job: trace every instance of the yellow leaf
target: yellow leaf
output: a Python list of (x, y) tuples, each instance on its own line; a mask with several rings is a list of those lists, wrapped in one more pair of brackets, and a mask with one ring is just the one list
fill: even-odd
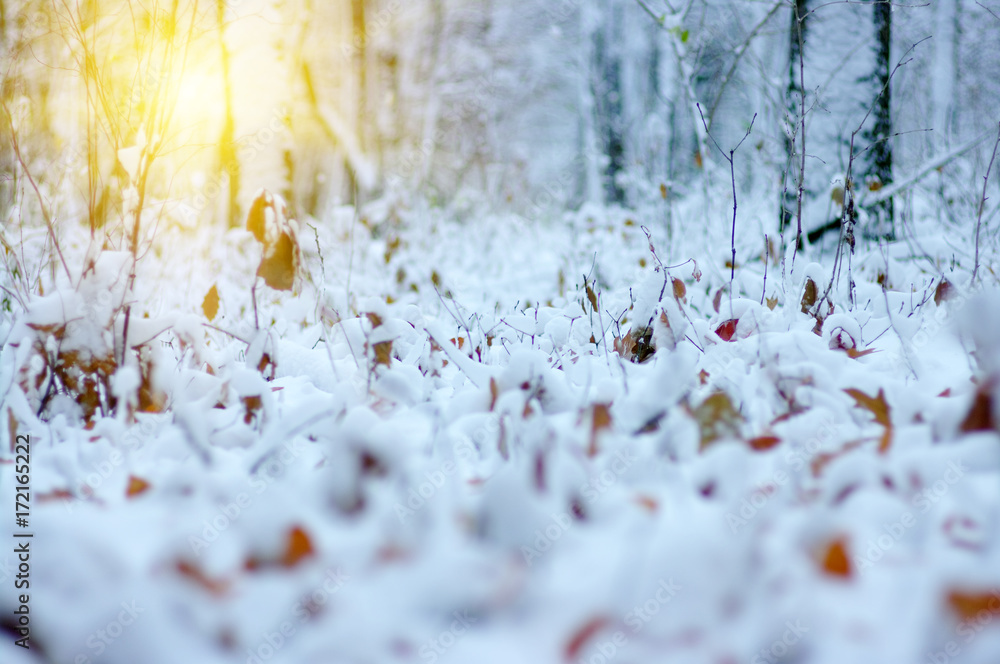
[(202, 308), (206, 318), (210, 321), (214, 320), (218, 312), (220, 300), (216, 286), (214, 283), (213, 285), (204, 297), (202, 304)]

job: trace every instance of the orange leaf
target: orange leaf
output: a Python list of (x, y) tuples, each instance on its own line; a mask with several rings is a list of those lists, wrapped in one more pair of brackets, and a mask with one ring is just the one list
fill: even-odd
[(572, 661), (577, 659), (589, 640), (610, 622), (608, 618), (603, 616), (596, 616), (587, 622), (578, 629), (566, 645), (564, 654), (566, 661)]
[(948, 594), (948, 603), (952, 609), (962, 621), (977, 619), (984, 610), (988, 615), (1000, 615), (1000, 600), (995, 593), (983, 593), (971, 594), (953, 590)]
[(197, 567), (192, 563), (180, 559), (176, 564), (176, 568), (179, 573), (193, 581), (204, 589), (215, 595), (223, 594), (227, 590), (229, 583), (224, 580), (215, 580), (208, 577)]
[(857, 359), (864, 356), (877, 352), (877, 349), (859, 350), (855, 348), (846, 348), (845, 351), (848, 356), (853, 359)]
[(592, 415), (592, 430), (590, 444), (588, 451), (588, 456), (594, 456), (598, 453), (597, 444), (597, 440), (598, 434), (601, 430), (610, 428), (612, 421), (609, 408), (610, 404), (594, 404)]
[(298, 563), (304, 559), (314, 555), (315, 551), (307, 534), (300, 526), (294, 526), (289, 533), (286, 548), (284, 554), (279, 562), (283, 567), (290, 568), (295, 567)]
[(126, 496), (130, 498), (142, 494), (150, 488), (150, 484), (146, 481), (133, 475), (129, 477), (129, 481), (126, 492)]
[(826, 545), (821, 557), (821, 571), (828, 575), (843, 578), (850, 578), (852, 575), (852, 567), (847, 552), (847, 544), (845, 538), (841, 537), (834, 540)]
[(890, 408), (885, 399), (884, 390), (880, 388), (876, 397), (872, 397), (856, 389), (851, 388), (843, 390), (855, 400), (857, 406), (870, 411), (874, 416), (875, 422), (882, 425), (885, 429), (879, 445), (879, 452), (884, 453), (888, 451), (892, 437), (892, 427), (890, 417)]
[(780, 443), (780, 438), (771, 435), (762, 436), (756, 437), (748, 441), (751, 448), (756, 451), (764, 451), (772, 448)]
[(216, 286), (214, 283), (203, 299), (202, 308), (206, 318), (210, 321), (214, 320), (218, 312), (220, 300)]

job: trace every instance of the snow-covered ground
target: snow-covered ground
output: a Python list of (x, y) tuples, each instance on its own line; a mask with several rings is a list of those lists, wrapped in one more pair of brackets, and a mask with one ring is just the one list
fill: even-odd
[[(30, 652), (15, 646), (13, 632), (0, 640), (2, 662), (210, 663), (525, 662), (810, 662), (995, 662), (1000, 660), (1000, 416), (992, 399), (1000, 373), (1000, 294), (971, 284), (972, 242), (924, 214), (902, 241), (886, 246), (862, 241), (821, 311), (822, 325), (801, 306), (811, 279), (821, 297), (830, 279), (834, 252), (813, 247), (766, 265), (761, 223), (768, 201), (742, 201), (733, 298), (729, 297), (729, 204), (722, 196), (710, 209), (693, 200), (676, 208), (670, 238), (661, 211), (592, 210), (528, 221), (467, 206), (438, 209), (402, 197), (299, 224), (303, 277), (296, 293), (258, 288), (258, 332), (249, 289), (261, 251), (248, 231), (163, 225), (136, 278), (130, 340), (148, 340), (144, 368), (118, 368), (108, 389), (132, 405), (84, 421), (81, 405), (65, 395), (47, 399), (44, 419), (36, 415), (45, 391), (42, 355), (79, 359), (113, 345), (104, 323), (124, 295), (127, 255), (106, 251), (91, 272), (38, 298), (0, 321), (3, 440), (0, 501), (7, 544), (0, 553), (0, 623), (10, 630), (18, 619), (16, 532), (30, 532)], [(30, 526), (15, 527), (15, 456), (8, 437), (30, 434)], [(984, 244), (983, 282), (995, 285), (993, 238)], [(22, 239), (30, 263), (41, 260), (44, 233)], [(85, 243), (67, 241), (70, 267), (82, 265)], [(214, 285), (219, 311), (202, 302)]]

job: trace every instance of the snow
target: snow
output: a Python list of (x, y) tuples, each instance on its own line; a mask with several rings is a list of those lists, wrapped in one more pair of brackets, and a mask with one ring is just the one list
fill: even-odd
[[(781, 100), (736, 156), (737, 230), (731, 245), (732, 184), (716, 153), (696, 168), (686, 162), (708, 139), (690, 110), (697, 96), (715, 96), (733, 42), (771, 8), (688, 3), (658, 26), (636, 5), (567, 2), (433, 15), (413, 6), (382, 5), (391, 17), (369, 35), (369, 59), (398, 54), (400, 100), (381, 99), (371, 78), (372, 133), (360, 140), (345, 65), (314, 70), (318, 132), (299, 134), (306, 112), (282, 107), (302, 82), (287, 73), (325, 47), (353, 63), (347, 5), (317, 10), (317, 24), (332, 27), (328, 44), (304, 31), (307, 12), (254, 0), (227, 4), (253, 28), (219, 35), (256, 77), (235, 80), (236, 96), (267, 97), (237, 117), (236, 135), (249, 138), (240, 200), (264, 184), (263, 249), (244, 227), (225, 229), (212, 174), (180, 172), (195, 192), (148, 189), (139, 261), (113, 241), (135, 218), (92, 236), (71, 177), (59, 188), (44, 180), (70, 274), (64, 273), (30, 192), (15, 195), (2, 231), (0, 345), (0, 504), (13, 506), (18, 463), (11, 434), (31, 435), (31, 652), (13, 645), (15, 538), (0, 551), (0, 662), (443, 662), (605, 664), (609, 662), (996, 662), (1000, 654), (1000, 321), (995, 220), (985, 214), (977, 283), (972, 232), (984, 165), (950, 98), (988, 78), (986, 69), (950, 78), (971, 55), (959, 32), (986, 33), (963, 4), (927, 10), (943, 23), (940, 65), (920, 61), (935, 96), (899, 113), (933, 115), (950, 132), (927, 153), (900, 151), (909, 176), (867, 197), (897, 197), (897, 241), (857, 237), (857, 249), (835, 265), (833, 236), (796, 250), (790, 232), (776, 233), (779, 188), (767, 152), (779, 138)], [(821, 102), (810, 115), (809, 180), (827, 183), (843, 168), (843, 128), (854, 129), (859, 93), (844, 82), (871, 69), (869, 56), (838, 66), (867, 37), (854, 28), (863, 7), (819, 9), (810, 29), (846, 35), (831, 51), (812, 50), (807, 85)], [(618, 175), (630, 207), (606, 206), (591, 67), (596, 33), (628, 35), (619, 48), (628, 169)], [(749, 104), (784, 93), (788, 63), (772, 64), (789, 18), (782, 11), (746, 49), (746, 65), (723, 97), (711, 132), (726, 147), (743, 136), (735, 117)], [(284, 234), (299, 245), (295, 290), (276, 291), (255, 280), (259, 262)], [(282, 154), (299, 164), (310, 141), (325, 145), (296, 178), (335, 181), (308, 215)], [(365, 205), (340, 206), (336, 168), (353, 170)], [(134, 182), (146, 147), (140, 132), (135, 145), (109, 152)], [(127, 213), (139, 203), (137, 186), (107, 177)], [(627, 346), (650, 329), (655, 352), (641, 364)], [(827, 190), (819, 186), (805, 225), (828, 218)], [(481, 133), (494, 153), (470, 153), (463, 139)], [(808, 282), (818, 287), (817, 305), (801, 311)], [(276, 46), (268, 26), (292, 17)], [(413, 36), (439, 29), (430, 47)], [(219, 311), (202, 304), (215, 287)], [(171, 174), (179, 155), (156, 163)], [(904, 35), (923, 29), (899, 17)], [(769, 258), (765, 232), (782, 258)], [(385, 132), (386, 154), (371, 147)]]

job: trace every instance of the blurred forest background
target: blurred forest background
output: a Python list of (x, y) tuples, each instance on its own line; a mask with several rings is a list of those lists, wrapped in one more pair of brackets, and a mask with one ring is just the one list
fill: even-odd
[[(712, 163), (729, 169), (710, 141), (730, 149), (757, 120), (735, 163), (738, 187), (774, 198), (776, 226), (783, 197), (786, 222), (796, 215), (797, 176), (803, 166), (803, 224), (814, 230), (838, 215), (852, 134), (872, 110), (855, 142), (854, 179), (872, 192), (890, 181), (924, 176), (941, 220), (974, 213), (990, 151), (1000, 99), (1000, 17), (988, 5), (968, 0), (896, 3), (765, 0), (575, 0), (510, 2), (455, 0), (250, 0), (178, 2), (4, 0), (0, 5), (0, 48), (3, 52), (3, 100), (19, 137), (22, 156), (61, 218), (88, 220), (93, 230), (125, 220), (128, 170), (119, 151), (144, 147), (163, 128), (161, 147), (146, 179), (150, 197), (165, 202), (164, 214), (182, 225), (213, 220), (241, 224), (254, 193), (263, 186), (283, 193), (296, 214), (321, 218), (327, 206), (372, 200), (395, 188), (418, 193), (433, 202), (472, 201), (534, 218), (588, 203), (667, 206), (701, 184)], [(6, 140), (0, 151), (2, 217), (9, 219), (20, 189), (13, 150)], [(905, 186), (893, 202), (881, 201), (881, 216), (912, 213)], [(161, 53), (152, 44), (171, 44)]]

